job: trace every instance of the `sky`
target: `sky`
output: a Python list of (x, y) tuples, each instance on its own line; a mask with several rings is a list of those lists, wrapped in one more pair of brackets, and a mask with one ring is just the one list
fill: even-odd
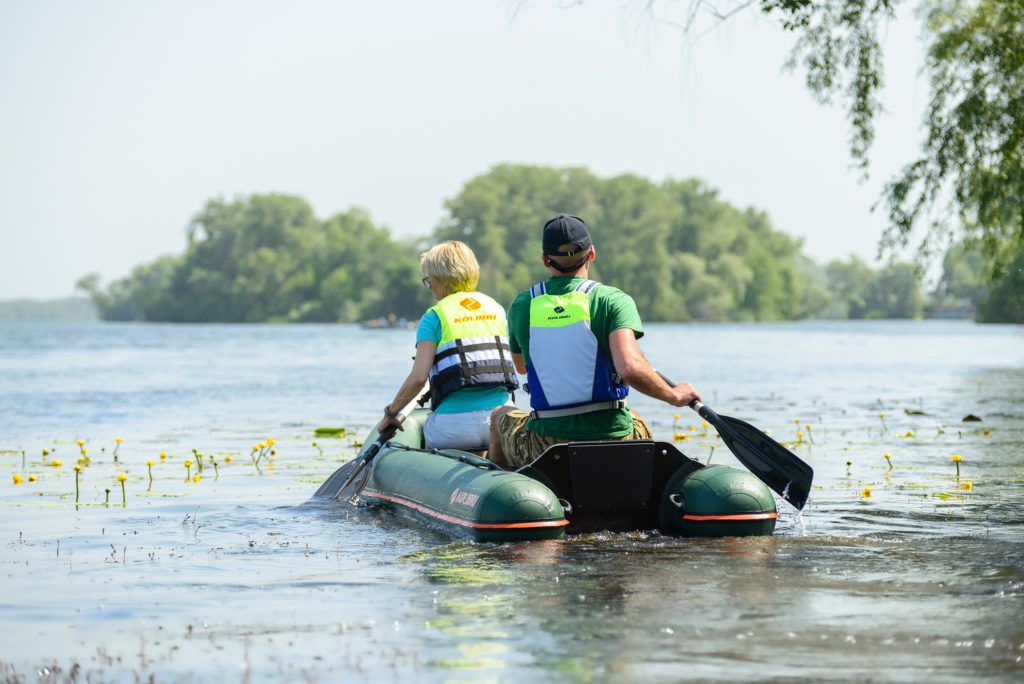
[(741, 12), (722, 24), (706, 14), (687, 36), (678, 27), (689, 0), (655, 2), (655, 16), (638, 0), (526, 0), (351, 1), (343, 0), (0, 0), (0, 299), (61, 297), (72, 294), (78, 277), (96, 271), (106, 283), (163, 254), (183, 252), (188, 221), (211, 198), (274, 192), (302, 195), (322, 218), (358, 205), (397, 236), (427, 236), (444, 216), (444, 204), (469, 180), (502, 162), (585, 167), (604, 177), (631, 172), (652, 179), (701, 177), (732, 203), (767, 210), (777, 228), (804, 239), (805, 252), (820, 262), (856, 254), (874, 263), (885, 216), (872, 210), (883, 182), (917, 152), (927, 95), (917, 23), (908, 12), (881, 38), (887, 53), (887, 80), (870, 178), (863, 183), (848, 154), (849, 131), (842, 108), (822, 106), (806, 91), (802, 73), (782, 69), (794, 38), (754, 11)]

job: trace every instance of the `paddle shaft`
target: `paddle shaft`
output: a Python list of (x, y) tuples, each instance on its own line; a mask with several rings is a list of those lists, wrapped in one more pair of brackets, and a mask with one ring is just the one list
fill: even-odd
[[(356, 464), (352, 472), (338, 491), (335, 499), (339, 498), (344, 491), (369, 464), (377, 454), (385, 443), (394, 437), (397, 432), (397, 427), (391, 427), (380, 433), (376, 440), (365, 448), (357, 458)], [(430, 394), (429, 383), (424, 385), (423, 389), (394, 416), (399, 423), (403, 423), (408, 414), (418, 405), (425, 403)], [(353, 492), (348, 499), (357, 496), (363, 488), (359, 486), (358, 491)]]
[[(814, 471), (793, 453), (758, 430), (757, 444), (739, 432), (738, 427), (749, 432), (757, 429), (735, 418), (721, 417), (710, 407), (695, 399), (687, 405), (716, 429), (729, 449), (742, 464), (770, 488), (800, 510), (805, 505)], [(660, 378), (674, 387), (675, 383), (659, 372)], [(734, 422), (735, 428), (726, 421)]]

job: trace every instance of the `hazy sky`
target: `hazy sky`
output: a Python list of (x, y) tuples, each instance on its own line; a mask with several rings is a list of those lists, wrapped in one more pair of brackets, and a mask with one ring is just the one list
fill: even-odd
[[(802, 76), (781, 71), (793, 38), (753, 12), (742, 13), (717, 28), (685, 39), (671, 23), (655, 21), (634, 0), (591, 0), (578, 7), (558, 0), (314, 1), (0, 0), (0, 298), (64, 296), (82, 274), (95, 270), (109, 281), (162, 254), (182, 251), (188, 219), (211, 197), (275, 191), (303, 195), (321, 217), (359, 205), (398, 235), (427, 235), (443, 215), (443, 203), (471, 178), (502, 162), (584, 166), (605, 177), (630, 171), (656, 180), (700, 176), (731, 202), (766, 209), (778, 228), (805, 238), (806, 252), (820, 260), (856, 253), (873, 260), (884, 217), (870, 212), (882, 181), (916, 152), (927, 87), (918, 78), (921, 50), (913, 17), (903, 18), (883, 39), (888, 52), (888, 85), (870, 182), (861, 185), (847, 155), (848, 132), (842, 109), (819, 106), (806, 91)], [(664, 18), (682, 14), (688, 1), (661, 3)]]

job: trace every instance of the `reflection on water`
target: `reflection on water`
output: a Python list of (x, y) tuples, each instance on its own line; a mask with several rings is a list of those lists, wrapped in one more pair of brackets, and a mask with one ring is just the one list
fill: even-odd
[[(356, 452), (350, 440), (311, 437), (317, 425), (344, 425), (360, 436), (403, 376), (413, 337), (408, 331), (362, 332), (347, 326), (149, 326), (22, 324), (0, 326), (0, 556), (6, 572), (0, 604), (0, 671), (5, 679), (68, 678), (77, 663), (79, 678), (247, 681), (634, 681), (816, 679), (910, 681), (1017, 680), (1024, 671), (1024, 539), (1021, 514), (1024, 475), (1024, 337), (1019, 329), (962, 323), (878, 323), (651, 326), (642, 344), (655, 365), (694, 382), (718, 411), (744, 418), (789, 444), (816, 469), (815, 491), (801, 520), (787, 505), (773, 538), (686, 540), (645, 533), (583, 535), (560, 542), (484, 546), (453, 540), (390, 516), (302, 503), (336, 464)], [(732, 464), (727, 451), (694, 415), (678, 420), (682, 451)], [(673, 436), (674, 410), (639, 398), (634, 403), (664, 439)], [(74, 507), (75, 439), (83, 439), (94, 462), (83, 471), (80, 506)], [(127, 472), (128, 506), (102, 504), (119, 471)], [(184, 462), (195, 450), (208, 455), (201, 483), (185, 482)], [(249, 449), (272, 435), (276, 453), (254, 468)], [(40, 455), (44, 448), (65, 462), (55, 470)], [(112, 462), (113, 437), (124, 437), (118, 464)], [(969, 412), (983, 418), (981, 423), (961, 422)], [(150, 486), (145, 461), (155, 460)]]

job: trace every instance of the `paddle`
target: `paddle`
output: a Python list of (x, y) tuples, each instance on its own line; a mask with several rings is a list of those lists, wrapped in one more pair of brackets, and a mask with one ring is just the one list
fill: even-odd
[[(798, 509), (803, 509), (809, 495), (813, 477), (813, 469), (793, 453), (755, 427), (739, 419), (718, 414), (705, 404), (695, 400), (689, 406), (717, 430), (726, 445), (739, 461), (770, 488)], [(672, 386), (676, 384), (660, 373), (663, 379)]]
[[(333, 497), (336, 500), (346, 499), (354, 503), (365, 486), (368, 479), (369, 471), (367, 467), (372, 461), (385, 443), (396, 435), (397, 429), (393, 427), (383, 431), (371, 444), (366, 445), (351, 465), (351, 472)], [(427, 401), (430, 395), (430, 390), (426, 389), (417, 397), (412, 400), (399, 411), (396, 418), (400, 424), (417, 405), (421, 405)], [(365, 475), (357, 480), (363, 472)]]

